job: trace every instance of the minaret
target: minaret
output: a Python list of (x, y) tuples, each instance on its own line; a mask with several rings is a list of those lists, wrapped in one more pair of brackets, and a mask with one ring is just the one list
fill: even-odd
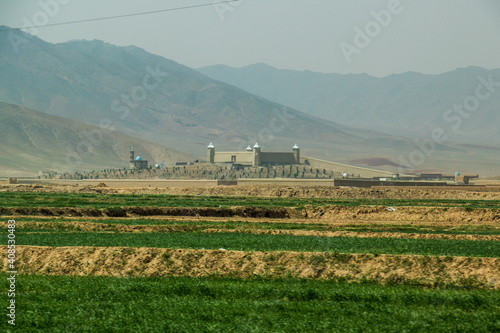
[(254, 157), (253, 166), (260, 166), (261, 164), (261, 147), (260, 147), (257, 142), (253, 147)]
[(300, 164), (300, 147), (296, 144), (292, 148), (295, 161), (296, 164)]
[(213, 144), (214, 143), (210, 143), (207, 148), (208, 148), (207, 155), (207, 161), (212, 164), (214, 163), (215, 157), (215, 148)]
[(130, 163), (129, 167), (132, 169), (136, 169), (134, 168), (136, 167), (134, 161), (135, 155), (133, 147), (131, 147), (130, 154)]

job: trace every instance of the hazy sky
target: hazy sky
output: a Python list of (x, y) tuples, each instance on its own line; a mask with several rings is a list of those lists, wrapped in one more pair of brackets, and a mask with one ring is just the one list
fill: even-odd
[[(237, 3), (212, 6), (102, 21), (38, 28), (37, 37), (50, 42), (62, 42), (74, 39), (97, 39), (118, 45), (136, 45), (152, 53), (157, 54), (194, 68), (216, 64), (223, 64), (238, 67), (261, 62), (280, 68), (333, 73), (365, 73), (382, 76), (409, 71), (435, 74), (473, 65), (489, 69), (500, 68), (500, 1), (495, 0), (257, 0), (241, 0)], [(165, 9), (221, 1), (215, 0), (0, 0), (0, 24), (19, 28), (28, 22), (35, 24), (46, 24)]]

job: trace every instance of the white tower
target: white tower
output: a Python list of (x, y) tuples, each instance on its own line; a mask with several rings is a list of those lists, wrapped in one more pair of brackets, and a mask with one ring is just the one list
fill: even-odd
[(207, 148), (208, 148), (207, 155), (207, 161), (212, 164), (214, 163), (215, 157), (215, 148), (213, 144), (214, 143), (210, 143)]
[(296, 164), (300, 164), (300, 147), (296, 144), (292, 148), (295, 161)]
[(253, 166), (260, 166), (261, 164), (261, 147), (260, 147), (257, 142), (253, 147), (254, 157)]

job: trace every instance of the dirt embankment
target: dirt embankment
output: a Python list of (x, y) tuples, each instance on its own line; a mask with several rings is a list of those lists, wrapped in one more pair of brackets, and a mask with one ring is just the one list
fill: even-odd
[(362, 206), (356, 207), (334, 206), (307, 206), (303, 209), (299, 209), (283, 207), (259, 207), (228, 206), (224, 207), (119, 207), (103, 209), (89, 208), (72, 208), (68, 207), (54, 208), (41, 207), (35, 208), (24, 208), (20, 207), (6, 208), (0, 207), (0, 215), (17, 217), (22, 216), (87, 217), (112, 217), (116, 218), (135, 217), (149, 217), (158, 216), (167, 217), (178, 216), (200, 218), (220, 217), (224, 218), (249, 218), (297, 220), (297, 222), (314, 221), (321, 221), (321, 223), (332, 224), (349, 221), (353, 223), (387, 222), (396, 223), (432, 223), (461, 225), (465, 224), (478, 225), (495, 225), (500, 227), (500, 211), (479, 209), (469, 210), (463, 208), (431, 207), (398, 207), (392, 208), (380, 206)]
[(378, 221), (385, 221), (415, 223), (423, 222), (463, 224), (500, 225), (500, 211), (496, 210), (476, 209), (472, 210), (456, 207), (395, 207), (373, 206), (346, 207), (340, 206), (323, 206), (319, 207), (307, 206), (302, 212), (302, 216), (313, 219), (318, 219), (322, 221), (347, 220), (363, 222)]
[(233, 217), (235, 216), (257, 218), (288, 218), (301, 215), (292, 208), (284, 208), (278, 207), (266, 208), (238, 206), (228, 207), (118, 207), (102, 209), (92, 208), (78, 208), (64, 207), (60, 208), (52, 207), (46, 207), (28, 208), (18, 207), (6, 208), (0, 207), (0, 215), (19, 216), (56, 216), (79, 217), (120, 217), (135, 216), (139, 217), (156, 216), (182, 216), (205, 217)]
[(130, 194), (160, 194), (183, 195), (201, 195), (275, 197), (320, 198), (371, 199), (467, 199), (500, 200), (500, 188), (478, 187), (465, 188), (461, 187), (456, 189), (439, 187), (435, 188), (418, 187), (414, 188), (343, 188), (328, 186), (291, 186), (269, 185), (239, 186), (184, 187), (158, 188), (127, 188), (100, 186), (50, 185), (37, 185), (0, 185), (0, 191), (56, 192), (61, 193), (107, 193)]
[[(214, 250), (161, 249), (157, 248), (89, 247), (60, 247), (18, 246), (16, 263), (18, 274), (82, 275), (135, 276), (225, 276), (246, 278), (254, 276), (275, 277), (293, 277), (323, 279), (344, 278), (350, 281), (359, 281), (365, 279), (376, 280), (382, 283), (397, 283), (408, 282), (437, 287), (452, 284), (468, 287), (482, 287), (500, 289), (500, 258), (448, 257), (437, 257), (402, 255), (387, 255), (296, 252), (254, 252)], [(1, 270), (6, 271), (7, 265), (6, 246), (1, 246)]]

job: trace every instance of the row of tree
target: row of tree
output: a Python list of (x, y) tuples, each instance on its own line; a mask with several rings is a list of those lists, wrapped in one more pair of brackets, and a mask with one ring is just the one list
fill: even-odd
[(341, 175), (324, 169), (313, 168), (309, 166), (298, 166), (294, 165), (259, 167), (250, 167), (234, 168), (230, 165), (194, 164), (196, 165), (174, 166), (159, 168), (152, 167), (142, 170), (129, 169), (125, 168), (121, 169), (106, 169), (98, 171), (94, 170), (90, 171), (59, 174), (45, 174), (38, 177), (42, 179), (51, 179), (53, 178), (75, 180), (90, 179), (210, 179), (231, 180), (243, 178), (284, 178), (307, 179), (330, 179), (342, 176)]

